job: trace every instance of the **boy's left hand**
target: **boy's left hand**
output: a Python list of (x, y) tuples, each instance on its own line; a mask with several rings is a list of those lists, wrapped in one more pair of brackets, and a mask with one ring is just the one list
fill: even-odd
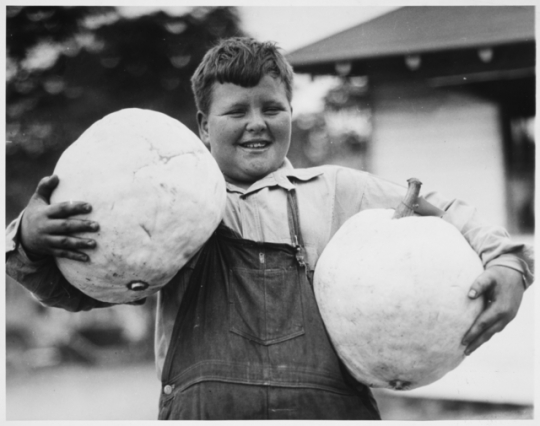
[(487, 303), (485, 308), (477, 318), (462, 340), (462, 344), (466, 346), (465, 353), (467, 356), (490, 339), (494, 334), (503, 330), (508, 323), (513, 320), (517, 313), (525, 290), (523, 283), (522, 274), (513, 269), (501, 266), (494, 266), (485, 270), (475, 281), (471, 287), (469, 296), (472, 300), (483, 296)]

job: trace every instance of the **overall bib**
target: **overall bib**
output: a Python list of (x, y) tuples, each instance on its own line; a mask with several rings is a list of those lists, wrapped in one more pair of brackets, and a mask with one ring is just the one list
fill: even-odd
[(243, 239), (232, 230), (221, 224), (201, 251), (178, 312), (163, 369), (159, 420), (200, 419), (228, 420), (233, 419), (381, 419), (370, 389), (355, 381), (341, 363), (330, 342), (319, 313), (305, 259), (295, 190), (288, 192), (288, 213), (292, 239), (296, 245), (257, 242)]

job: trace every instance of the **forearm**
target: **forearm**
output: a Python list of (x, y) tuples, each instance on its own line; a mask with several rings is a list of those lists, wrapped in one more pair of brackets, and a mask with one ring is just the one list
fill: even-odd
[(46, 306), (61, 308), (72, 312), (85, 311), (95, 308), (113, 306), (111, 304), (99, 301), (86, 295), (69, 283), (63, 276), (58, 269), (52, 257), (48, 257), (42, 260), (36, 262), (30, 261), (20, 248), (19, 249), (6, 255), (6, 273), (21, 285), (27, 289), (39, 302)]
[(72, 312), (89, 310), (95, 308), (111, 306), (111, 304), (99, 301), (86, 295), (72, 285), (66, 280), (58, 269), (53, 257), (47, 256), (37, 261), (30, 260), (18, 240), (18, 230), (19, 218), (9, 225), (6, 232), (6, 274), (30, 291), (37, 300), (45, 306), (62, 308)]
[(460, 200), (448, 200), (436, 193), (431, 193), (425, 196), (428, 201), (444, 211), (443, 219), (450, 223), (458, 228), (466, 240), (480, 257), (485, 267), (502, 266), (517, 270), (523, 274), (525, 287), (531, 285), (534, 280), (534, 250), (532, 246), (525, 244), (519, 244), (512, 241), (509, 234), (503, 227), (486, 224), (480, 217), (475, 208)]
[[(533, 254), (534, 250), (532, 246), (513, 242), (508, 233), (503, 227), (489, 225), (481, 219), (475, 208), (458, 199), (449, 199), (436, 192), (431, 192), (422, 196), (426, 201), (444, 212), (442, 218), (456, 227), (462, 234), (481, 259), (485, 268), (496, 266), (502, 266), (514, 269), (522, 273), (526, 287), (534, 282), (534, 265)], [(372, 176), (367, 185), (366, 195), (363, 201), (364, 208), (395, 208), (404, 197), (406, 187)]]

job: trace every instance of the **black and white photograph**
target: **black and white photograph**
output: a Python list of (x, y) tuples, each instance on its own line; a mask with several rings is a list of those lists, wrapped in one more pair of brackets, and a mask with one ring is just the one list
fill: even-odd
[(535, 217), (536, 3), (415, 3), (333, 1), (220, 4), (195, 2), (160, 5), (147, 2), (29, 3), (14, 1), (3, 7), (5, 28), (5, 378), (4, 419), (8, 421), (159, 421), (163, 420), (334, 421), (533, 421), (537, 418), (538, 358), (535, 354)]

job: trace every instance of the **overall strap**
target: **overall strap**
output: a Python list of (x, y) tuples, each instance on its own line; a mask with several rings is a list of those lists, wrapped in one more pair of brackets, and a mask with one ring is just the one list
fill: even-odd
[(307, 272), (309, 269), (306, 257), (304, 242), (300, 228), (299, 213), (296, 189), (292, 189), (287, 192), (287, 200), (288, 218), (291, 240), (296, 249), (296, 258), (299, 264), (305, 267)]

